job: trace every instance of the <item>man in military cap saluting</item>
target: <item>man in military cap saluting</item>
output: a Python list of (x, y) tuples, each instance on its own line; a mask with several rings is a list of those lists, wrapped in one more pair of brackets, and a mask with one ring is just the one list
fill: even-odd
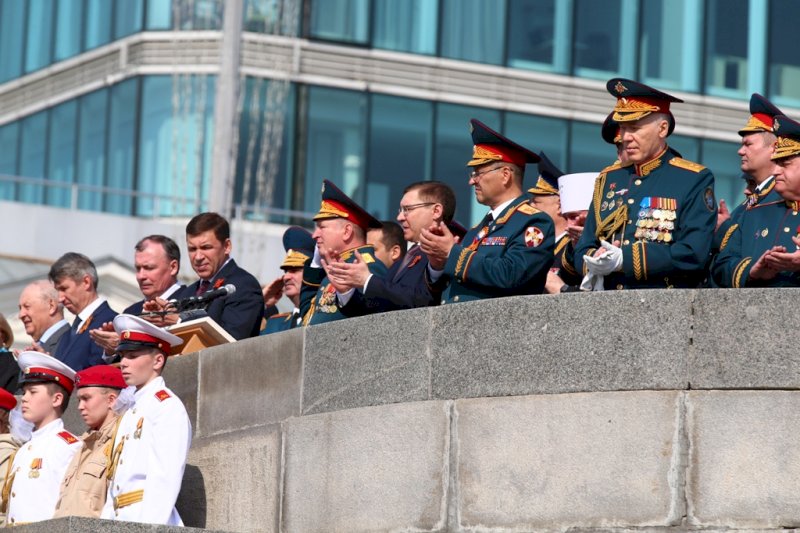
[[(380, 227), (381, 223), (328, 180), (323, 181), (321, 208), (314, 218), (317, 227), (311, 236), (317, 241), (313, 259), (304, 269), (299, 311), (303, 317), (303, 325), (313, 325), (365, 314), (377, 304), (355, 289), (348, 287), (337, 287), (327, 275), (323, 267), (336, 262), (362, 262), (367, 264), (371, 273), (384, 277), (387, 272), (386, 267), (374, 257), (374, 248), (366, 243), (367, 229)], [(346, 305), (348, 314), (341, 312)]]
[(304, 265), (314, 256), (315, 243), (310, 233), (303, 228), (296, 226), (291, 226), (284, 232), (283, 243), (286, 253), (284, 260), (280, 267), (284, 273), (282, 277), (273, 282), (268, 290), (272, 289), (272, 298), (276, 304), (281, 295), (285, 295), (294, 305), (294, 310), (289, 313), (279, 313), (269, 317), (260, 335), (264, 335), (294, 328), (302, 324), (299, 308)]
[(583, 288), (596, 290), (634, 288), (695, 287), (703, 280), (716, 220), (713, 174), (703, 166), (678, 157), (669, 149), (666, 139), (675, 123), (668, 106), (673, 102), (682, 102), (677, 98), (632, 80), (616, 78), (607, 82), (607, 90), (618, 99), (612, 117), (619, 125), (624, 151), (628, 158), (626, 164), (617, 163), (603, 170), (598, 177), (584, 232), (576, 247), (575, 268), (584, 275)]
[(770, 201), (768, 196), (744, 211), (727, 236), (727, 242), (712, 265), (712, 277), (720, 287), (761, 287), (800, 286), (800, 204), (800, 123), (783, 116), (776, 116), (773, 125), (777, 139), (772, 159), (776, 164), (774, 182), (774, 190), (781, 196), (776, 200)]
[(161, 375), (172, 347), (183, 343), (180, 338), (136, 316), (122, 314), (114, 318), (113, 325), (121, 339), (116, 352), (121, 356), (120, 369), (127, 385), (135, 388), (134, 403), (123, 415), (116, 433), (108, 474), (110, 481), (106, 500), (100, 518), (135, 522), (172, 525), (184, 525), (175, 507), (182, 482), (186, 459), (191, 441), (191, 426), (184, 404), (166, 385)]
[(523, 190), (524, 169), (527, 163), (539, 163), (539, 156), (498, 133), (476, 119), (471, 119), (470, 124), (474, 147), (472, 159), (467, 163), (469, 182), (474, 188), (476, 199), (491, 210), (480, 223), (468, 231), (461, 242), (456, 243), (450, 230), (443, 224), (421, 232), (421, 248), (429, 257), (431, 282), (439, 282), (439, 277), (449, 281), (442, 303), (458, 302), (495, 297), (542, 293), (548, 271), (553, 262), (555, 231), (553, 220), (546, 214), (530, 204), (530, 197)]

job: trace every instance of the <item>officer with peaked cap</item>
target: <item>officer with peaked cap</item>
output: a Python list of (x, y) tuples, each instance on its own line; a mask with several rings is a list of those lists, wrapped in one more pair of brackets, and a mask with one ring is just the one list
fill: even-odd
[(540, 162), (539, 156), (498, 133), (476, 119), (471, 119), (470, 124), (474, 147), (472, 159), (467, 163), (469, 183), (473, 187), (477, 201), (490, 209), (489, 213), (456, 244), (450, 231), (442, 224), (437, 231), (425, 230), (421, 232), (421, 245), (430, 262), (430, 282), (449, 281), (441, 303), (461, 302), (478, 299), (527, 294), (538, 294), (543, 291), (547, 273), (553, 262), (555, 232), (553, 220), (545, 213), (530, 205), (530, 198), (523, 188), (525, 164)]
[(773, 118), (773, 126), (777, 138), (772, 159), (776, 164), (774, 182), (774, 189), (780, 196), (777, 201), (759, 201), (744, 212), (726, 235), (726, 241), (712, 266), (712, 277), (720, 287), (769, 287), (800, 286), (800, 204), (800, 132), (800, 123), (781, 115)]
[(99, 517), (106, 499), (108, 488), (108, 468), (110, 460), (111, 450), (120, 419), (117, 405), (121, 390), (128, 388), (119, 368), (108, 365), (98, 365), (79, 371), (76, 375), (75, 382), (78, 410), (88, 429), (81, 437), (84, 446), (72, 458), (61, 485), (61, 490), (54, 517), (73, 516)]
[[(338, 262), (365, 262), (371, 273), (384, 277), (387, 272), (386, 267), (374, 257), (374, 248), (366, 243), (367, 229), (381, 227), (381, 223), (328, 180), (324, 180), (321, 193), (322, 199), (319, 212), (315, 216), (316, 228), (312, 235), (316, 245), (312, 261), (305, 266), (300, 301), (300, 311), (303, 318), (303, 325), (313, 325), (366, 314), (379, 303), (366, 297), (357, 290), (336, 284), (337, 280), (326, 275), (323, 265)], [(345, 315), (342, 310), (345, 305), (349, 313)]]
[[(604, 141), (615, 146), (617, 154), (617, 160), (614, 164), (620, 164), (624, 165), (627, 161), (627, 154), (624, 149), (621, 135), (619, 125), (613, 118), (615, 112), (613, 110), (606, 118), (601, 128), (601, 135)], [(675, 127), (675, 122), (674, 118), (671, 114), (667, 116), (669, 123), (668, 135), (671, 135)], [(676, 157), (682, 158), (682, 154), (671, 146), (667, 149)]]
[(294, 308), (293, 312), (276, 314), (269, 317), (260, 335), (264, 335), (294, 328), (301, 325), (301, 318), (299, 308), (304, 266), (314, 255), (315, 243), (309, 231), (297, 226), (290, 226), (283, 234), (283, 244), (286, 254), (283, 262), (280, 267), (284, 273), (282, 277), (277, 279), (273, 284), (279, 287), (278, 291), (292, 301)]
[[(741, 145), (737, 153), (741, 159), (742, 178), (746, 181), (745, 200), (734, 209), (727, 220), (720, 220), (719, 226), (716, 232), (712, 252), (716, 253), (723, 247), (722, 243), (728, 240), (735, 224), (739, 223), (742, 216), (762, 203), (781, 202), (781, 197), (774, 189), (775, 185), (774, 174), (775, 164), (772, 159), (776, 137), (774, 131), (774, 119), (783, 113), (766, 98), (757, 93), (753, 93), (750, 100), (750, 115), (746, 124), (738, 133), (741, 137)], [(721, 203), (720, 210), (725, 207)]]
[(607, 89), (617, 100), (612, 118), (619, 124), (623, 147), (628, 158), (626, 163), (616, 163), (603, 170), (598, 177), (584, 232), (576, 247), (575, 267), (584, 277), (582, 288), (589, 290), (643, 288), (696, 287), (704, 278), (716, 220), (716, 206), (713, 174), (703, 166), (675, 156), (670, 150), (666, 140), (674, 123), (669, 104), (682, 100), (632, 80), (616, 78), (607, 82)]
[(23, 418), (33, 424), (33, 432), (30, 440), (16, 453), (11, 468), (7, 470), (3, 491), (3, 510), (7, 509), (7, 524), (16, 525), (49, 519), (53, 517), (62, 479), (73, 455), (81, 449), (81, 441), (71, 433), (65, 430), (61, 417), (68, 404), (69, 396), (74, 388), (75, 372), (67, 365), (49, 355), (26, 350), (19, 355), (18, 360), (22, 373), (20, 383), (23, 387), (22, 408)]
[(184, 404), (166, 385), (161, 375), (169, 353), (173, 347), (182, 343), (180, 338), (136, 316), (121, 314), (112, 323), (121, 340), (116, 350), (121, 357), (120, 366), (124, 380), (129, 387), (135, 387), (134, 403), (122, 416), (114, 441), (108, 475), (110, 482), (106, 500), (100, 518), (136, 522), (171, 525), (183, 525), (175, 506), (180, 489), (191, 439), (191, 426)]

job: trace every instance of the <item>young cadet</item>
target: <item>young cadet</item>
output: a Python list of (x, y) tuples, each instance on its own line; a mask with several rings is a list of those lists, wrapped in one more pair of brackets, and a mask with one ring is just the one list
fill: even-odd
[(89, 429), (81, 437), (83, 446), (70, 463), (61, 486), (61, 490), (54, 517), (74, 516), (99, 517), (105, 502), (108, 488), (108, 478), (107, 473), (111, 455), (114, 436), (120, 419), (115, 410), (120, 391), (127, 387), (119, 368), (107, 365), (98, 365), (82, 370), (76, 374), (75, 385), (77, 390), (78, 410)]
[(171, 347), (183, 343), (180, 338), (136, 316), (121, 314), (114, 319), (114, 329), (121, 336), (117, 351), (121, 358), (120, 369), (127, 385), (135, 387), (134, 404), (123, 414), (114, 440), (109, 473), (110, 483), (106, 501), (100, 518), (168, 525), (184, 525), (174, 506), (180, 490), (187, 456), (191, 440), (191, 425), (184, 405), (166, 386), (162, 374)]
[(17, 525), (49, 519), (53, 517), (62, 479), (74, 454), (80, 450), (82, 443), (77, 437), (65, 430), (61, 417), (67, 407), (70, 395), (74, 387), (75, 372), (67, 365), (48, 355), (26, 350), (19, 355), (18, 360), (22, 373), (21, 383), (24, 391), (22, 399), (22, 412), (24, 419), (32, 423), (34, 427), (31, 439), (21, 447), (14, 457), (11, 468), (7, 470), (3, 491), (3, 507), (7, 506), (7, 525)]
[[(11, 426), (10, 415), (11, 411), (16, 407), (17, 401), (16, 397), (5, 389), (0, 388), (0, 473), (4, 474), (9, 471), (15, 454), (23, 442), (29, 439), (29, 435), (24, 439), (18, 435), (18, 431), (14, 431)], [(0, 510), (0, 526), (5, 525), (5, 509)], [(17, 416), (21, 416), (17, 410)]]

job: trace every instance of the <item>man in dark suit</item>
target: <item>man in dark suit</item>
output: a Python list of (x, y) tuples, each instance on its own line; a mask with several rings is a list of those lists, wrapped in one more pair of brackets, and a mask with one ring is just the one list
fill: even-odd
[[(397, 219), (403, 231), (403, 236), (410, 245), (402, 261), (395, 262), (384, 277), (370, 274), (365, 264), (359, 262), (353, 263), (339, 263), (329, 266), (329, 270), (336, 276), (346, 279), (349, 286), (357, 288), (368, 298), (380, 304), (371, 308), (370, 313), (435, 305), (440, 301), (441, 290), (425, 282), (425, 272), (429, 261), (418, 245), (421, 230), (426, 229), (441, 221), (447, 224), (451, 224), (455, 210), (455, 196), (451, 188), (445, 184), (437, 181), (424, 181), (414, 183), (405, 188), (398, 212)], [(346, 316), (349, 310), (347, 306), (343, 306), (342, 311)]]
[[(213, 300), (206, 309), (207, 315), (211, 318), (237, 340), (257, 336), (261, 325), (264, 303), (260, 285), (255, 277), (237, 265), (230, 255), (232, 248), (228, 221), (217, 213), (206, 212), (195, 216), (188, 223), (186, 229), (187, 250), (193, 270), (199, 275), (199, 280), (177, 292), (173, 297), (178, 300), (194, 296), (199, 296), (209, 291), (231, 284), (237, 288), (233, 294)], [(156, 300), (145, 304), (143, 309), (152, 311), (166, 309), (167, 302), (161, 297)], [(173, 315), (165, 318), (164, 324), (175, 323), (177, 317)]]
[(89, 334), (90, 330), (100, 328), (103, 324), (112, 320), (117, 314), (102, 297), (97, 295), (98, 277), (96, 267), (89, 258), (79, 253), (69, 252), (61, 257), (52, 265), (48, 275), (59, 295), (59, 302), (76, 316), (71, 328), (60, 342), (54, 356), (77, 372), (93, 365), (104, 364), (103, 348), (96, 344)]
[(19, 301), (19, 319), (23, 323), (26, 333), (33, 339), (33, 345), (25, 349), (51, 354), (55, 353), (60, 340), (64, 338), (70, 327), (63, 315), (63, 307), (59, 302), (59, 295), (49, 280), (37, 280), (27, 285), (20, 294)]

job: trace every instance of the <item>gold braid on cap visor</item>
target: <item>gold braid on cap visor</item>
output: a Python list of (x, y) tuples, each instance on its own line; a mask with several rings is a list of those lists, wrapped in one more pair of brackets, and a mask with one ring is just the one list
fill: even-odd
[(751, 115), (747, 123), (740, 131), (750, 132), (763, 131), (772, 132), (773, 130), (772, 126), (768, 125), (757, 117), (753, 115)]
[(774, 146), (774, 153), (771, 159), (774, 160), (780, 159), (800, 154), (800, 142), (791, 137), (778, 137), (778, 138)]
[(298, 251), (290, 249), (287, 254), (280, 268), (288, 268), (303, 267), (307, 259), (310, 257)]
[(613, 120), (620, 122), (636, 121), (654, 112), (660, 112), (660, 107), (630, 98), (619, 98), (614, 108)]
[(559, 191), (550, 184), (540, 176), (535, 186), (527, 191), (530, 193), (537, 195), (558, 195)]
[(346, 212), (338, 208), (333, 204), (325, 200), (321, 202), (320, 212), (313, 218), (315, 220), (331, 218), (349, 218), (349, 213)]
[(503, 161), (502, 156), (479, 145), (474, 145), (473, 154), (472, 159), (467, 164), (467, 166), (477, 166), (496, 161)]

